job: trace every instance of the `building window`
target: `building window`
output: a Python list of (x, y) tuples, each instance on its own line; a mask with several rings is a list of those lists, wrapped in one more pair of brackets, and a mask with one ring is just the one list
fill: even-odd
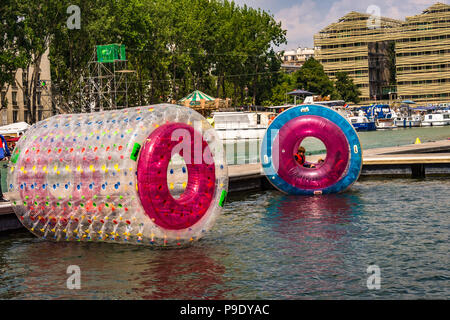
[(1, 97), (0, 106), (3, 107), (7, 107), (6, 94), (6, 92), (4, 91), (1, 92)]
[(17, 106), (17, 92), (12, 92), (12, 104), (13, 106)]
[(13, 110), (12, 114), (13, 116), (13, 123), (16, 123), (18, 120), (18, 110)]
[(22, 83), (23, 87), (27, 87), (28, 85), (28, 74), (25, 70), (22, 75)]
[(24, 113), (24, 121), (28, 123), (30, 122), (31, 115), (29, 110), (25, 110)]

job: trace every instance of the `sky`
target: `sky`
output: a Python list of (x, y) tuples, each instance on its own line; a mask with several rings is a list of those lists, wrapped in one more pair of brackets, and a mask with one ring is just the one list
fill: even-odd
[(234, 0), (237, 4), (241, 5), (245, 4), (254, 8), (260, 8), (271, 13), (277, 21), (281, 22), (283, 29), (287, 30), (287, 38), (288, 44), (280, 47), (279, 49), (286, 50), (295, 49), (298, 47), (313, 47), (313, 35), (331, 23), (339, 21), (338, 19), (351, 11), (366, 13), (370, 6), (374, 5), (379, 7), (381, 16), (397, 19), (404, 20), (405, 17), (420, 14), (425, 9), (437, 2), (449, 4), (450, 0), (341, 0)]

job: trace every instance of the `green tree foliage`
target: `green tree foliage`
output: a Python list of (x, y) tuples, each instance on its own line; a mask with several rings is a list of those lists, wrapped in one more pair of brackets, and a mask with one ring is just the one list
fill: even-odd
[(26, 57), (26, 63), (23, 69), (29, 77), (29, 80), (22, 83), (22, 87), (25, 103), (25, 110), (28, 115), (25, 120), (32, 123), (36, 122), (36, 117), (38, 105), (39, 77), (42, 59), (43, 56), (50, 46), (54, 37), (55, 30), (64, 27), (66, 16), (66, 5), (65, 1), (57, 0), (42, 1), (38, 0), (15, 0), (17, 11), (18, 20), (23, 24), (23, 33), (17, 35), (21, 45), (20, 48), (24, 53)]
[(292, 96), (288, 96), (287, 93), (296, 89), (301, 89), (309, 91), (317, 95), (326, 96), (330, 95), (330, 99), (341, 99), (347, 102), (359, 103), (361, 93), (347, 73), (340, 72), (336, 73), (336, 82), (331, 81), (325, 73), (321, 64), (316, 60), (312, 58), (307, 60), (301, 68), (297, 72), (290, 74), (280, 73), (276, 83), (268, 90), (269, 96), (264, 102), (265, 105), (279, 105), (293, 102)]
[[(86, 81), (89, 61), (93, 58), (95, 45), (119, 43), (126, 45), (128, 68), (134, 70), (129, 83), (129, 105), (156, 103), (179, 99), (196, 88), (217, 97), (232, 98), (235, 104), (242, 104), (247, 96), (255, 105), (270, 97), (271, 88), (279, 82), (280, 59), (272, 48), (286, 42), (286, 33), (270, 14), (261, 10), (236, 5), (233, 1), (223, 0), (74, 0), (69, 2), (61, 0), (3, 0), (0, 9), (0, 34), (6, 35), (0, 41), (0, 86), (12, 83), (18, 67), (29, 71), (32, 80), (25, 83), (22, 89), (26, 100), (25, 107), (31, 117), (29, 122), (34, 122), (36, 113), (37, 76), (44, 53), (48, 50), (51, 67), (53, 94), (61, 95), (71, 107), (77, 104), (77, 95)], [(81, 29), (69, 29), (66, 24), (70, 14), (66, 13), (69, 5), (77, 5), (81, 12)]]
[(294, 73), (295, 82), (298, 88), (304, 90), (309, 91), (317, 95), (326, 96), (330, 95), (330, 99), (336, 99), (338, 95), (332, 82), (325, 73), (322, 65), (318, 61), (313, 58), (309, 58), (303, 65), (299, 70)]
[(354, 83), (352, 79), (349, 77), (347, 73), (343, 72), (336, 73), (336, 78), (335, 87), (340, 99), (341, 99), (347, 102), (359, 103), (360, 99), (361, 92)]
[(293, 96), (287, 95), (288, 92), (295, 90), (297, 86), (294, 78), (292, 74), (281, 73), (278, 78), (278, 82), (271, 89), (269, 98), (264, 101), (262, 105), (282, 105), (292, 103), (294, 102)]
[[(24, 38), (24, 21), (19, 19), (19, 13), (15, 0), (2, 0), (2, 4), (0, 7), (0, 88), (6, 87), (7, 90), (15, 81), (15, 75), (18, 68), (22, 68), (26, 66), (27, 58), (25, 53), (23, 40)], [(6, 106), (6, 100), (0, 102), (0, 107), (2, 108)]]
[[(134, 70), (129, 83), (129, 105), (139, 105), (180, 99), (195, 88), (214, 96), (224, 98), (232, 98), (235, 104), (242, 104), (247, 95), (253, 104), (259, 104), (270, 96), (270, 88), (279, 82), (280, 59), (272, 48), (286, 42), (286, 33), (269, 13), (244, 6), (238, 6), (231, 0), (92, 0), (88, 1), (74, 0), (69, 2), (61, 0), (3, 0), (1, 8), (3, 20), (1, 26), (2, 34), (8, 34), (8, 43), (0, 42), (1, 84), (11, 82), (14, 77), (13, 72), (19, 67), (34, 71), (32, 80), (25, 84), (23, 89), (27, 100), (26, 105), (33, 123), (36, 107), (36, 78), (44, 52), (48, 49), (52, 76), (52, 87), (72, 106), (77, 104), (77, 95), (86, 81), (89, 61), (94, 57), (94, 46), (102, 44), (119, 43), (126, 45), (128, 68)], [(69, 5), (78, 5), (81, 12), (81, 29), (69, 29), (66, 24), (69, 15), (66, 11)]]

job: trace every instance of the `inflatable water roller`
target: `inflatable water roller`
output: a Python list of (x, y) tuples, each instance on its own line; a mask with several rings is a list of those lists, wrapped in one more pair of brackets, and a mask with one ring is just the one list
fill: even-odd
[[(276, 188), (285, 193), (296, 195), (307, 195), (336, 193), (344, 191), (352, 185), (359, 177), (362, 166), (362, 153), (360, 141), (354, 128), (346, 119), (337, 112), (327, 107), (316, 105), (302, 105), (288, 109), (274, 119), (269, 126), (262, 141), (260, 158), (264, 172), (268, 179)], [(326, 157), (323, 162), (315, 164), (315, 168), (304, 167), (296, 162), (294, 155), (302, 142), (306, 137), (312, 137), (320, 140), (326, 146)]]
[(198, 113), (186, 107), (171, 105), (150, 106), (85, 114), (74, 114), (58, 115), (37, 123), (31, 127), (19, 141), (12, 154), (10, 170), (8, 174), (8, 197), (21, 223), (39, 237), (64, 241), (100, 241), (168, 246), (185, 244), (197, 240), (210, 229), (222, 208), (228, 187), (227, 167), (222, 143), (209, 123)]

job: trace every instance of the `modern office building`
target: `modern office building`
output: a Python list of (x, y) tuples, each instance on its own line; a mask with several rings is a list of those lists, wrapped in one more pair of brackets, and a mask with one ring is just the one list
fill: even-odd
[(412, 17), (408, 17), (402, 24), (396, 36), (395, 48), (396, 52), (397, 84), (397, 93), (400, 99), (410, 99), (417, 102), (428, 103), (446, 103), (450, 102), (450, 5), (438, 3), (423, 11), (423, 13)]
[(384, 17), (377, 17), (367, 14), (351, 12), (343, 17), (337, 22), (328, 26), (315, 35), (314, 40), (316, 48), (315, 57), (323, 64), (325, 72), (333, 80), (337, 71), (347, 72), (352, 78), (361, 91), (361, 99), (363, 103), (401, 99), (410, 99), (422, 104), (432, 103), (436, 104), (450, 102), (450, 5), (437, 3), (418, 15), (411, 17), (407, 17), (405, 21), (396, 20)]
[[(17, 70), (15, 78), (16, 79), (15, 83), (7, 87), (1, 88), (0, 94), (2, 102), (6, 97), (6, 105), (2, 106), (0, 113), (0, 125), (5, 125), (24, 121), (25, 122), (30, 123), (30, 110), (27, 110), (26, 105), (26, 91), (24, 87), (32, 78), (33, 69), (30, 68), (29, 72), (21, 69)], [(37, 107), (35, 116), (38, 121), (52, 116), (52, 103), (50, 93), (50, 81), (51, 77), (50, 72), (50, 64), (47, 51), (42, 58), (37, 80), (40, 84), (36, 94)]]
[(389, 88), (392, 83), (392, 65), (392, 54), (395, 30), (401, 25), (401, 21), (383, 17), (375, 19), (370, 15), (351, 11), (337, 22), (326, 27), (314, 36), (314, 43), (316, 48), (315, 57), (324, 67), (326, 73), (333, 81), (337, 72), (344, 72), (348, 73), (360, 90), (362, 102), (382, 99), (383, 89)]

